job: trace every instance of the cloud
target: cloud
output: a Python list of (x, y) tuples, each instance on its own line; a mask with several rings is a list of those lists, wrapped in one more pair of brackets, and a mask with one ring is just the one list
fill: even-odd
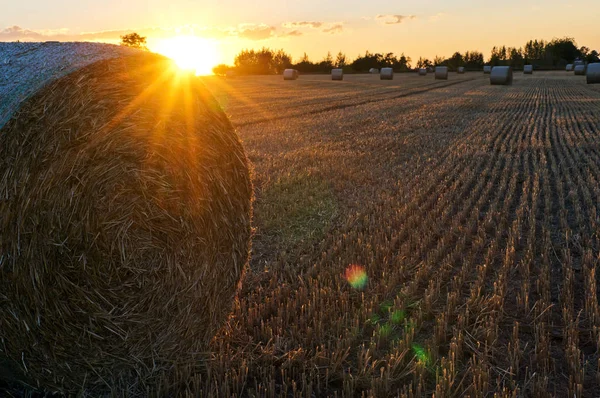
[(447, 14), (442, 13), (438, 13), (429, 17), (429, 20), (434, 22), (439, 20), (443, 18)]
[(335, 23), (333, 24), (332, 24), (328, 27), (323, 29), (322, 32), (324, 33), (335, 34), (342, 33), (342, 32), (344, 28), (343, 23)]
[(299, 22), (286, 22), (281, 25), (287, 28), (299, 28), (308, 27), (312, 28), (317, 29), (324, 25), (324, 22), (318, 22), (303, 21)]
[(259, 25), (245, 24), (239, 26), (237, 30), (237, 35), (238, 37), (256, 41), (263, 40), (270, 38), (274, 36), (276, 30), (274, 27), (262, 24)]
[(292, 30), (294, 31), (285, 32), (278, 35), (278, 37), (293, 37), (302, 36), (303, 34), (301, 31), (297, 30)]
[[(129, 33), (136, 32), (142, 36), (154, 39), (168, 38), (178, 35), (195, 35), (212, 39), (220, 39), (230, 37), (237, 37), (252, 40), (263, 40), (275, 36), (276, 31), (274, 27), (263, 24), (243, 24), (236, 27), (203, 27), (195, 25), (190, 25), (175, 27), (149, 27), (133, 29), (110, 30), (93, 32), (74, 33), (67, 29), (45, 30), (30, 30), (15, 25), (0, 30), (0, 41), (48, 41), (52, 40), (63, 41), (119, 41), (121, 36)], [(293, 31), (286, 35), (297, 36), (302, 33)]]
[(380, 14), (375, 17), (375, 19), (379, 20), (384, 23), (383, 24), (387, 25), (396, 24), (400, 24), (404, 22), (405, 20), (409, 20), (416, 19), (416, 15), (407, 15), (393, 14), (395, 15), (390, 14), (382, 15)]

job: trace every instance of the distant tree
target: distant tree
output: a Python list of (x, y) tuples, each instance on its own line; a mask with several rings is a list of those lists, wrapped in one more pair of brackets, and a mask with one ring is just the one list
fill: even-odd
[(600, 62), (600, 54), (595, 50), (591, 50), (586, 56), (586, 61), (589, 63), (593, 63)]
[(335, 64), (336, 67), (338, 68), (342, 68), (347, 65), (347, 58), (345, 54), (340, 51), (339, 51), (336, 57)]
[(416, 65), (417, 68), (427, 68), (433, 66), (432, 62), (429, 59), (420, 57)]
[(225, 76), (229, 70), (233, 70), (231, 69), (233, 68), (225, 64), (220, 64), (212, 68), (213, 73), (218, 76)]
[(436, 55), (433, 61), (433, 66), (442, 66), (446, 64), (447, 62), (448, 61), (444, 58)]
[(510, 62), (510, 66), (514, 67), (515, 68), (523, 68), (524, 64), (524, 59), (522, 49), (511, 48), (510, 47), (508, 51)]
[(274, 54), (273, 59), (273, 68), (277, 74), (281, 74), (286, 69), (292, 67), (292, 59), (289, 54), (285, 53), (283, 49), (280, 49)]
[(147, 47), (146, 37), (141, 36), (137, 33), (134, 32), (132, 33), (120, 36), (121, 40), (121, 45), (144, 50), (148, 50)]
[(467, 51), (464, 55), (464, 57), (465, 67), (469, 69), (473, 69), (475, 70), (483, 68), (484, 64), (484, 57), (482, 53), (477, 51)]
[(546, 45), (546, 53), (552, 56), (553, 65), (556, 66), (560, 64), (571, 63), (577, 58), (582, 56), (581, 52), (576, 43), (574, 39), (569, 37), (559, 39), (555, 38), (550, 42)]
[(465, 65), (465, 63), (464, 56), (459, 52), (455, 52), (447, 61), (447, 66), (452, 70), (456, 71), (460, 67)]
[(333, 60), (331, 52), (328, 52), (326, 56), (319, 64), (319, 69), (322, 70), (326, 71), (332, 68), (333, 68), (334, 64), (334, 60)]

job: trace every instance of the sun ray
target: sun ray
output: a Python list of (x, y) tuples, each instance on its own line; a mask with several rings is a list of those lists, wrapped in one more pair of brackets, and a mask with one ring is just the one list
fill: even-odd
[(195, 36), (177, 36), (161, 40), (151, 49), (154, 51), (173, 59), (181, 69), (194, 71), (196, 75), (207, 75), (212, 74), (212, 68), (217, 65), (219, 59), (219, 55), (215, 41)]

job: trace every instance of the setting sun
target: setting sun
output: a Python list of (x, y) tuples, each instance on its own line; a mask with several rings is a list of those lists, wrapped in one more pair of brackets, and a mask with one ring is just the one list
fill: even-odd
[(153, 50), (168, 57), (173, 59), (178, 66), (183, 69), (195, 71), (196, 75), (203, 75), (212, 74), (212, 68), (217, 65), (219, 59), (217, 46), (214, 40), (210, 40), (194, 36), (178, 36), (172, 38), (164, 39), (159, 41)]

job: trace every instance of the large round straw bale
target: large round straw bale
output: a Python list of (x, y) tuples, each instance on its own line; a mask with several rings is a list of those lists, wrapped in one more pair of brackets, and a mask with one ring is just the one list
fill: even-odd
[(393, 80), (393, 74), (394, 76), (393, 69), (391, 68), (381, 68), (380, 73), (380, 80)]
[(332, 76), (332, 80), (343, 80), (343, 69), (332, 69), (331, 76)]
[(283, 76), (284, 80), (296, 80), (298, 77), (298, 71), (294, 69), (285, 69), (283, 73)]
[(457, 73), (460, 74), (464, 74), (465, 72), (465, 67), (461, 66), (459, 68), (458, 66)]
[(490, 83), (493, 85), (512, 85), (513, 81), (513, 72), (512, 67), (508, 66), (496, 66), (492, 68), (490, 76)]
[(586, 73), (586, 66), (581, 64), (574, 66), (574, 75), (585, 75)]
[(485, 65), (483, 69), (484, 74), (490, 74), (492, 69), (492, 66), (488, 65)]
[(418, 73), (421, 76), (423, 76), (427, 75), (427, 69), (425, 68), (419, 68)]
[(448, 67), (444, 66), (436, 66), (435, 71), (435, 79), (438, 80), (447, 80), (448, 78)]
[(115, 46), (85, 43), (44, 44), (0, 43), (0, 59), (10, 59), (0, 78), (0, 363), (9, 363), (13, 380), (50, 391), (97, 396), (110, 392), (115, 395), (144, 394), (188, 374), (202, 362), (209, 343), (228, 316), (248, 259), (252, 193), (246, 156), (231, 123), (200, 80), (191, 74), (178, 72), (171, 61), (156, 54), (126, 50)]
[(379, 69), (375, 68), (370, 68), (369, 71), (369, 73), (374, 74), (378, 74), (380, 73)]
[(533, 74), (533, 65), (525, 65), (523, 70), (524, 74)]
[(593, 63), (588, 65), (586, 74), (586, 78), (587, 84), (600, 84), (600, 63)]
[(574, 70), (574, 65), (572, 64), (567, 64), (565, 70), (568, 72), (570, 72)]

